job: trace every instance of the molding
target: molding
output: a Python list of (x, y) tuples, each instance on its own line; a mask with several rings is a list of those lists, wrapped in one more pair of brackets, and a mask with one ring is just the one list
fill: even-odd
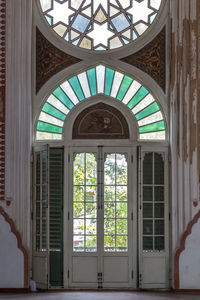
[(0, 294), (3, 293), (21, 293), (19, 294), (24, 293), (28, 293), (30, 292), (29, 288), (0, 288)]
[[(9, 223), (11, 230), (12, 233), (16, 236), (17, 240), (17, 244), (19, 249), (23, 252), (24, 258), (24, 289), (28, 289), (29, 285), (29, 268), (28, 257), (28, 253), (27, 251), (22, 244), (22, 240), (20, 234), (16, 229), (15, 225), (13, 221), (4, 210), (0, 205), (0, 214), (4, 217), (5, 221)], [(3, 290), (11, 290), (9, 289), (0, 289), (0, 291)], [(17, 288), (16, 290), (18, 290)]]
[(195, 289), (197, 290), (193, 289), (174, 289), (173, 292), (176, 293), (180, 293), (178, 294), (183, 293), (196, 294), (200, 294), (200, 289)]
[(6, 31), (6, 0), (0, 0), (0, 175), (0, 201), (4, 201), (5, 199), (5, 104), (6, 98), (5, 100), (6, 95), (5, 93), (6, 79), (5, 81), (6, 75), (6, 50), (5, 48), (6, 44), (5, 40), (6, 40), (5, 36), (6, 34), (5, 29)]
[[(200, 217), (200, 209), (197, 214), (194, 217), (189, 223), (186, 230), (183, 234), (181, 238), (180, 245), (180, 246), (176, 251), (174, 259), (174, 290), (179, 290), (180, 287), (179, 269), (179, 259), (181, 254), (185, 249), (185, 244), (187, 237), (191, 234), (192, 230), (192, 228), (198, 221)], [(186, 291), (187, 290), (182, 290), (182, 291)], [(181, 288), (180, 290), (181, 292)], [(190, 291), (189, 289), (188, 291)]]

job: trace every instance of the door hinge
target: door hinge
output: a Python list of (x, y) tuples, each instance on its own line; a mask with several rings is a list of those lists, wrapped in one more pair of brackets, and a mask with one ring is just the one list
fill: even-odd
[(70, 220), (70, 212), (68, 212), (68, 220)]
[(134, 277), (134, 273), (132, 269), (131, 276), (133, 280)]
[(68, 272), (68, 278), (69, 280), (70, 273), (69, 269)]
[(131, 163), (133, 163), (133, 155), (131, 155)]
[(131, 219), (133, 222), (133, 212), (131, 212)]
[(33, 212), (31, 212), (31, 220), (33, 220)]
[(169, 212), (169, 222), (171, 219), (171, 214)]
[(68, 154), (68, 163), (70, 163), (70, 154)]

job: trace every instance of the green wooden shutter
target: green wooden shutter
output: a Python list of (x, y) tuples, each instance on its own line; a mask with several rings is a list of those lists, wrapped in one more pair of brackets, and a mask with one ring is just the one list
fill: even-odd
[(63, 286), (63, 169), (64, 165), (63, 163), (64, 155), (63, 157), (64, 148), (50, 148), (50, 159), (49, 164), (50, 168), (49, 173), (49, 190), (50, 194), (49, 205), (50, 203), (49, 212), (49, 240), (50, 246), (49, 244), (50, 254), (50, 286)]

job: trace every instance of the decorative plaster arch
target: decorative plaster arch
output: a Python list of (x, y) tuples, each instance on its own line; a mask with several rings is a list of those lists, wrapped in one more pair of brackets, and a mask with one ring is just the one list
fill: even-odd
[(62, 138), (64, 122), (68, 114), (74, 107), (85, 99), (89, 99), (97, 95), (104, 95), (112, 98), (124, 104), (132, 113), (136, 120), (139, 131), (139, 136), (140, 140), (166, 140), (166, 124), (164, 115), (160, 104), (150, 92), (147, 88), (143, 86), (140, 82), (133, 77), (128, 76), (121, 72), (115, 70), (102, 64), (88, 69), (75, 75), (64, 82), (54, 90), (52, 94), (47, 98), (42, 108), (36, 124), (36, 140), (61, 140)]
[(23, 253), (24, 259), (24, 288), (27, 289), (28, 289), (29, 285), (29, 277), (28, 260), (28, 255), (27, 251), (22, 244), (22, 240), (20, 235), (18, 231), (16, 229), (15, 225), (13, 221), (4, 210), (0, 205), (0, 215), (2, 215), (7, 223), (9, 224), (11, 232), (13, 233), (17, 240), (17, 246), (19, 250)]
[(185, 248), (186, 244), (186, 240), (191, 233), (192, 233), (192, 229), (195, 224), (199, 221), (200, 217), (200, 211), (198, 211), (198, 212), (194, 217), (189, 223), (186, 230), (183, 234), (180, 242), (180, 246), (176, 251), (174, 259), (174, 288), (175, 290), (179, 290), (180, 288), (180, 281), (179, 264), (180, 256), (182, 252), (187, 248)]

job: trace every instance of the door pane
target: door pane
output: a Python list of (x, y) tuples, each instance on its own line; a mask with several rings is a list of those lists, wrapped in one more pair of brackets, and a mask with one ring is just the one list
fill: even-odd
[(97, 251), (97, 168), (96, 153), (77, 153), (74, 155), (73, 172), (73, 251), (78, 252), (93, 252)]
[(111, 153), (105, 155), (104, 170), (104, 252), (111, 252), (128, 251), (128, 228), (127, 213), (128, 209), (127, 188), (128, 176), (127, 159), (125, 154)]

